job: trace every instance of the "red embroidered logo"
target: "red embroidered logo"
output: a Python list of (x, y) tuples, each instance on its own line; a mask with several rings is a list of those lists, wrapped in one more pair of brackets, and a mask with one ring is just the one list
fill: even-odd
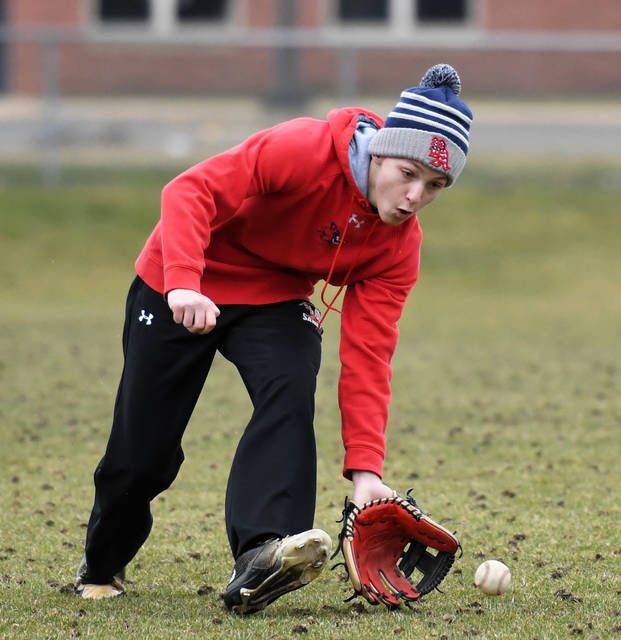
[(431, 159), (431, 165), (440, 168), (445, 171), (450, 171), (449, 162), (449, 155), (446, 141), (442, 138), (434, 136), (431, 141), (429, 149), (429, 156)]

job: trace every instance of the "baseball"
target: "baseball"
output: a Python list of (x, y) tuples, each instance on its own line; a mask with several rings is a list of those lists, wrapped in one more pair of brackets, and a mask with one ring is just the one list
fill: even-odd
[(474, 581), (476, 587), (480, 588), (484, 593), (492, 595), (500, 595), (504, 593), (509, 586), (511, 581), (511, 573), (508, 567), (503, 563), (497, 560), (488, 560), (479, 565), (475, 573)]

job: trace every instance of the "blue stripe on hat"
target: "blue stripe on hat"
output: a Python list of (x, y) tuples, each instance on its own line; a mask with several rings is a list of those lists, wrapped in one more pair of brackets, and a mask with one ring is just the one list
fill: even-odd
[(400, 101), (395, 107), (394, 111), (400, 113), (409, 114), (431, 119), (449, 126), (460, 132), (465, 138), (469, 138), (469, 126), (463, 126), (453, 118), (445, 115), (437, 110), (429, 108), (423, 108), (417, 105), (413, 105)]
[[(422, 103), (422, 105), (445, 112), (447, 116), (459, 119), (464, 125), (469, 126), (472, 121), (472, 115), (464, 103), (455, 98), (452, 101), (455, 107), (445, 101), (435, 100), (428, 96), (415, 93), (411, 90), (406, 90), (402, 92), (400, 97), (401, 101), (415, 105)], [(458, 107), (462, 106), (463, 110)]]
[[(391, 112), (388, 117), (391, 117), (412, 122), (423, 122), (435, 127), (439, 130), (452, 133), (456, 137), (460, 139), (467, 149), (469, 145), (469, 133), (461, 128), (456, 127), (454, 122), (447, 121), (443, 119), (420, 112), (407, 112), (396, 108), (395, 111)], [(416, 125), (411, 124), (408, 126), (416, 128)]]
[(469, 146), (467, 140), (453, 129), (437, 123), (429, 119), (392, 112), (387, 118), (385, 122), (385, 128), (393, 127), (427, 131), (449, 138), (467, 155)]

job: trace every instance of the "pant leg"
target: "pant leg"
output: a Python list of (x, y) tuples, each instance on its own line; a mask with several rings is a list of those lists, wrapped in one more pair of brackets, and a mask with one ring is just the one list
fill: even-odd
[(185, 328), (174, 323), (171, 312), (163, 297), (136, 278), (128, 295), (123, 341), (125, 361), (115, 405), (112, 429), (104, 456), (94, 474), (96, 494), (88, 526), (85, 550), (88, 568), (87, 580), (96, 583), (105, 583), (132, 559), (149, 535), (152, 524), (150, 501), (172, 483), (183, 460), (181, 439), (204, 383), (215, 353), (217, 337), (213, 332), (204, 336), (190, 334)]
[(220, 346), (221, 353), (237, 366), (253, 404), (253, 414), (240, 441), (233, 461), (227, 488), (225, 513), (228, 537), (235, 558), (262, 539), (296, 533), (313, 527), (316, 492), (316, 455), (314, 431), (314, 398), (321, 355), (321, 336), (309, 318), (309, 302), (289, 301), (284, 303), (256, 307), (228, 331)]

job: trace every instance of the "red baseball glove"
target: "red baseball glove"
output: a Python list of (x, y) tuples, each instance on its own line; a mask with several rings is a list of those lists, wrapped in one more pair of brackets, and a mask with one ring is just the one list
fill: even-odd
[[(415, 601), (438, 586), (448, 573), (461, 546), (456, 537), (420, 510), (408, 492), (407, 497), (397, 496), (393, 498), (370, 501), (359, 508), (351, 502), (347, 503), (343, 512), (343, 526), (339, 539), (347, 570), (355, 591), (354, 597), (361, 594), (372, 604), (383, 604), (391, 608), (400, 606), (401, 602)], [(412, 577), (415, 571), (423, 575), (415, 582)]]

